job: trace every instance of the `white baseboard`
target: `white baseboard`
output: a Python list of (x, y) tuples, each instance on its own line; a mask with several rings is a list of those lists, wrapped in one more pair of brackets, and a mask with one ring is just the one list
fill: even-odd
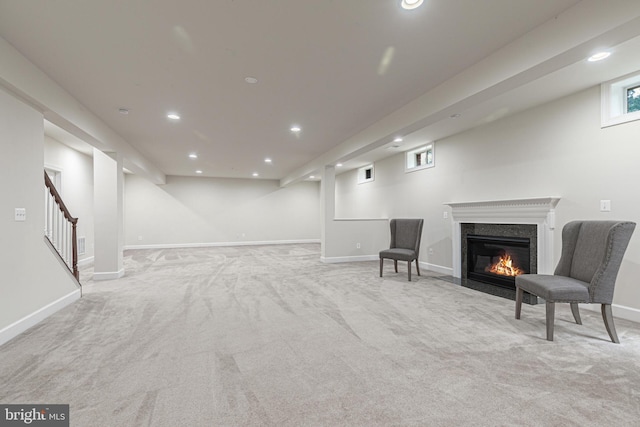
[[(321, 262), (326, 263), (342, 263), (351, 262), (372, 261), (376, 261), (380, 259), (378, 254), (373, 255), (346, 256), (342, 257), (321, 257)], [(453, 275), (453, 269), (448, 267), (441, 266), (424, 262), (420, 262), (420, 268), (426, 270), (436, 272), (445, 275)]]
[[(618, 318), (628, 320), (633, 322), (640, 323), (640, 310), (634, 308), (616, 304), (612, 304), (612, 310), (614, 318)], [(600, 313), (601, 311), (601, 304), (580, 304), (579, 306), (581, 310), (582, 308)]]
[(124, 250), (137, 249), (163, 249), (184, 248), (207, 247), (222, 247), (245, 246), (275, 245), (286, 244), (320, 243), (320, 239), (301, 239), (299, 240), (287, 240), (265, 241), (249, 241), (227, 242), (194, 243), (157, 244), (141, 245), (128, 245), (124, 246)]
[(355, 256), (333, 257), (321, 257), (321, 262), (326, 263), (339, 263), (354, 262), (371, 261), (375, 261), (379, 260), (379, 255), (363, 255)]
[(120, 270), (115, 272), (103, 272), (95, 273), (95, 271), (93, 275), (93, 279), (94, 281), (98, 281), (113, 280), (118, 279), (124, 276), (125, 272), (124, 268)]
[(424, 262), (420, 262), (420, 267), (423, 269), (435, 272), (446, 275), (452, 276), (453, 274), (453, 268), (438, 265)]
[(30, 314), (0, 330), (0, 346), (22, 333), (63, 308), (80, 299), (81, 295), (80, 289), (77, 289), (49, 304)]
[(94, 262), (94, 256), (91, 256), (78, 261), (78, 267), (88, 265)]

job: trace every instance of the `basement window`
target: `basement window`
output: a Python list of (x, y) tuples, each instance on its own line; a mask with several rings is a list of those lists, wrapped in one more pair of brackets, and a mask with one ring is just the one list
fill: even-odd
[(405, 152), (405, 172), (411, 172), (433, 167), (435, 163), (434, 143), (430, 143), (430, 144)]
[(606, 127), (637, 120), (640, 120), (640, 72), (636, 72), (611, 81), (601, 84), (601, 127)]
[(633, 87), (627, 89), (626, 110), (627, 114), (635, 112), (640, 111), (640, 85)]
[(374, 181), (374, 167), (372, 163), (371, 165), (365, 166), (358, 169), (358, 184)]

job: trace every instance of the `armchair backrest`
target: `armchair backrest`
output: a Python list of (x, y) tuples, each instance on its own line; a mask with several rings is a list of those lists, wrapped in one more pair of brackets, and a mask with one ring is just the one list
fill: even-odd
[(398, 248), (414, 250), (417, 257), (419, 254), (419, 250), (424, 219), (391, 219), (390, 223), (391, 233), (391, 237), (390, 248)]
[(573, 278), (590, 284), (589, 291), (591, 302), (607, 304), (611, 304), (613, 297), (615, 281), (625, 252), (636, 224), (632, 222), (602, 221), (574, 221), (565, 225), (562, 234), (562, 250), (561, 257), (554, 274)]

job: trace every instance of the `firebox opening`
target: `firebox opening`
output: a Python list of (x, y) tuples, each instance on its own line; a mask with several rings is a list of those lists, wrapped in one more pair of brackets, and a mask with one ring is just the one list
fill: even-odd
[(488, 236), (467, 234), (467, 278), (478, 281), (512, 289), (515, 289), (515, 277), (522, 274), (527, 274), (531, 272), (530, 261), (530, 238)]
[[(461, 285), (465, 287), (504, 298), (515, 300), (515, 276), (494, 273), (485, 269), (500, 260), (494, 254), (508, 253), (511, 258), (503, 257), (503, 262), (498, 266), (510, 274), (519, 274), (520, 270), (530, 274), (538, 274), (538, 228), (537, 224), (483, 223), (460, 223), (461, 263), (460, 267)], [(538, 304), (538, 298), (534, 295), (525, 292), (523, 296), (523, 302), (527, 304)]]

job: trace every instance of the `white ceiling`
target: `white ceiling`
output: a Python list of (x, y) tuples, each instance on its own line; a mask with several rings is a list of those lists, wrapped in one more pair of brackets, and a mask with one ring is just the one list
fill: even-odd
[[(577, 0), (430, 0), (414, 12), (400, 9), (398, 0), (184, 0), (179, 2), (163, 0), (115, 0), (93, 1), (67, 0), (0, 0), (0, 35), (167, 175), (194, 175), (197, 168), (206, 176), (249, 178), (257, 171), (265, 179), (297, 178), (313, 168), (314, 161), (387, 116), (444, 83), (581, 2)], [(428, 139), (433, 140), (485, 122), (497, 111), (507, 114), (593, 84), (635, 65), (626, 65), (617, 69), (568, 80), (563, 63), (538, 74), (534, 80), (547, 83), (533, 89), (531, 78), (510, 89), (471, 103), (459, 120), (432, 120), (419, 129), (397, 129), (406, 133), (404, 149)], [(378, 145), (348, 157), (345, 169), (395, 153)], [(176, 123), (166, 118), (167, 112), (177, 112), (182, 118)], [(288, 130), (294, 123), (303, 127), (298, 136)], [(258, 78), (257, 85), (244, 82), (247, 76)], [(192, 151), (198, 154), (197, 161), (187, 158)], [(119, 107), (129, 109), (128, 115), (119, 114)], [(551, 83), (562, 88), (544, 91)], [(270, 165), (264, 163), (265, 156), (274, 160)], [(445, 107), (440, 114), (449, 117)]]

